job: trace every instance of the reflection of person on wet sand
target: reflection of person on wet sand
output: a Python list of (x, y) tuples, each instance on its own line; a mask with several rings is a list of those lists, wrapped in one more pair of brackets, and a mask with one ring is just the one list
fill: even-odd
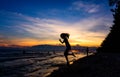
[(62, 43), (65, 43), (66, 47), (66, 49), (64, 53), (65, 59), (66, 57), (67, 65), (69, 65), (68, 55), (72, 55), (75, 57), (74, 53), (72, 52), (73, 53), (69, 54), (69, 51), (71, 51), (71, 47), (68, 40), (69, 38), (69, 34), (67, 33), (61, 33), (60, 37), (64, 40), (63, 41), (60, 39), (58, 40)]

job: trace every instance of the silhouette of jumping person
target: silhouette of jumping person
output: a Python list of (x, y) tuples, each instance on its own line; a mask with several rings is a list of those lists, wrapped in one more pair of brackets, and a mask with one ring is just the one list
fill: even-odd
[(67, 33), (61, 33), (60, 36), (63, 40), (59, 39), (59, 40), (61, 43), (65, 43), (66, 47), (66, 50), (64, 51), (64, 55), (66, 59), (68, 67), (69, 65), (68, 55), (74, 55), (72, 56), (76, 57), (73, 52), (70, 54), (69, 53), (70, 49), (71, 51), (71, 45), (70, 45), (68, 40), (70, 35)]

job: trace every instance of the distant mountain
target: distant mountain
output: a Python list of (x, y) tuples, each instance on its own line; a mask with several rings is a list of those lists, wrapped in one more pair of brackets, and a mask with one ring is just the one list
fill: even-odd
[[(37, 46), (32, 46), (30, 49), (37, 51), (64, 51), (66, 47), (62, 45), (35, 45)], [(86, 48), (88, 48), (84, 46), (80, 46), (76, 45), (77, 46), (72, 46), (72, 48), (73, 50), (86, 51)], [(89, 47), (90, 52), (91, 51), (95, 51), (97, 47)]]
[(42, 51), (61, 51), (65, 50), (65, 46), (59, 45), (35, 45), (37, 46), (33, 46), (29, 49), (35, 50)]

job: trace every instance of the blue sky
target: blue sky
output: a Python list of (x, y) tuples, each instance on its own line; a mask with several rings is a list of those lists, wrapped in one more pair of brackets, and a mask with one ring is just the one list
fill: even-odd
[(89, 0), (91, 1), (85, 0), (0, 0), (0, 44), (4, 46), (15, 45), (29, 46), (33, 45), (44, 44), (60, 44), (60, 42), (58, 41), (60, 33), (65, 32), (70, 33), (70, 43), (74, 45), (76, 44), (94, 46), (99, 46), (109, 32), (110, 26), (112, 26), (113, 16), (112, 18), (112, 13), (110, 12), (110, 8), (108, 5), (108, 0)]

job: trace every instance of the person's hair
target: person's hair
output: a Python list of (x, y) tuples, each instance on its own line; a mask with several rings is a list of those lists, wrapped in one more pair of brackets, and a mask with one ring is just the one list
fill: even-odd
[(70, 34), (68, 33), (62, 33), (61, 32), (60, 37), (64, 39), (65, 38), (69, 38)]

